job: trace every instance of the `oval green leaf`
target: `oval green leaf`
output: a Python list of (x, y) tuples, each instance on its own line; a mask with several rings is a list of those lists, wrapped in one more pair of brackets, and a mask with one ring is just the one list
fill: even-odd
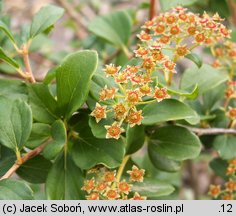
[(187, 69), (184, 73), (182, 77), (181, 84), (181, 89), (186, 90), (192, 88), (197, 84), (198, 84), (199, 90), (199, 94), (201, 94), (212, 89), (213, 88), (228, 80), (228, 75), (222, 71), (221, 71), (206, 64), (203, 64), (201, 68), (196, 67), (198, 66), (193, 65), (193, 67)]
[(5, 179), (0, 181), (0, 200), (32, 200), (33, 198), (33, 192), (29, 186), (25, 183), (17, 180), (8, 179)]
[(155, 179), (147, 178), (146, 179), (145, 177), (144, 182), (136, 183), (133, 185), (132, 190), (139, 193), (141, 196), (145, 196), (149, 199), (155, 199), (162, 196), (166, 196), (171, 194), (175, 190), (173, 186), (164, 182), (159, 181)]
[(149, 148), (150, 148), (158, 153), (157, 154), (163, 155), (169, 159), (179, 161), (196, 158), (200, 153), (201, 149), (201, 143), (198, 137), (187, 129), (183, 127), (177, 126), (165, 126), (157, 129), (155, 133), (150, 137), (149, 142)]
[(97, 67), (98, 59), (97, 53), (94, 51), (80, 51), (70, 55), (65, 58), (60, 66), (56, 70), (57, 92), (58, 105), (61, 113), (64, 117), (69, 118), (76, 110), (82, 106), (86, 99), (88, 94), (91, 80), (92, 76), (95, 71)]
[(148, 105), (144, 107), (143, 112), (143, 116), (144, 118), (142, 122), (145, 125), (150, 125), (163, 122), (183, 119), (187, 121), (188, 123), (192, 124), (196, 124), (198, 123), (200, 119), (197, 113), (187, 105), (175, 99), (166, 99), (160, 102), (156, 102)]
[(43, 7), (34, 15), (33, 20), (30, 29), (30, 38), (33, 38), (39, 34), (44, 32), (51, 28), (59, 18), (63, 15), (64, 11), (65, 10), (61, 8), (53, 5), (48, 5)]
[(23, 179), (28, 182), (32, 183), (37, 184), (45, 183), (48, 173), (52, 165), (52, 163), (48, 160), (46, 160), (43, 156), (39, 155), (37, 155), (20, 166), (16, 173)]
[(69, 155), (68, 154), (66, 158), (62, 153), (56, 160), (53, 165), (48, 175), (46, 183), (46, 190), (47, 198), (50, 200), (73, 200), (84, 199), (84, 193), (81, 189), (83, 185), (84, 178), (83, 177), (82, 171), (77, 167)]
[(15, 151), (20, 150), (21, 150), (26, 143), (27, 140), (30, 135), (31, 130), (32, 126), (32, 115), (30, 107), (24, 102), (20, 100), (17, 100), (13, 102), (11, 102), (5, 98), (4, 97), (0, 97), (0, 142), (7, 147), (10, 148)]

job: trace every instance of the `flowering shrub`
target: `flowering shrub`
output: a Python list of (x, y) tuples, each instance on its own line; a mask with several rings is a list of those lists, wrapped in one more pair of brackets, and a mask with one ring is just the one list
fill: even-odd
[[(192, 160), (201, 155), (208, 155), (211, 169), (226, 181), (224, 190), (220, 185), (210, 185), (209, 195), (216, 199), (234, 199), (236, 190), (235, 173), (236, 140), (235, 135), (236, 115), (235, 94), (236, 45), (230, 38), (231, 31), (223, 24), (223, 20), (218, 14), (210, 15), (206, 12), (200, 15), (189, 11), (185, 7), (177, 6), (146, 21), (130, 45), (129, 41), (131, 37), (132, 17), (127, 11), (120, 11), (95, 18), (87, 27), (93, 35), (99, 38), (97, 44), (101, 46), (102, 39), (117, 49), (114, 54), (105, 58), (103, 54), (104, 50), (88, 50), (76, 51), (59, 60), (59, 64), (49, 70), (43, 80), (35, 79), (35, 71), (31, 68), (30, 53), (35, 42), (41, 36), (49, 33), (56, 22), (64, 13), (63, 9), (52, 4), (41, 8), (34, 16), (31, 24), (19, 33), (12, 32), (4, 18), (0, 23), (0, 29), (4, 39), (1, 43), (0, 54), (0, 69), (10, 65), (16, 79), (0, 78), (0, 199), (32, 199), (37, 198), (32, 189), (40, 184), (45, 184), (45, 193), (40, 192), (41, 196), (48, 199), (86, 199), (91, 200), (106, 199), (117, 200), (122, 199), (129, 200), (159, 199), (178, 194), (180, 184), (180, 173), (189, 165), (191, 169), (187, 172), (193, 173)], [(208, 56), (201, 59), (198, 53), (199, 49), (206, 49)], [(21, 180), (14, 178), (15, 173)], [(187, 64), (189, 59), (193, 64)], [(186, 70), (181, 67), (184, 63)]]

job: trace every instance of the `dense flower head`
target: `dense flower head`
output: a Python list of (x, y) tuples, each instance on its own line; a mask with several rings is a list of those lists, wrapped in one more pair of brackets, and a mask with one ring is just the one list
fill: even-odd
[[(124, 179), (120, 179), (118, 178), (116, 170), (108, 170), (107, 168), (103, 167), (99, 167), (99, 168), (98, 172), (94, 173), (95, 172), (89, 172), (87, 173), (87, 177), (88, 179), (84, 181), (84, 186), (81, 188), (87, 193), (86, 198), (88, 200), (128, 200), (126, 199), (135, 200), (143, 200), (147, 198), (143, 196), (142, 196), (138, 193), (132, 190), (133, 184), (132, 185), (131, 182), (143, 180), (144, 170), (142, 169), (138, 169), (135, 165), (130, 172), (131, 172), (133, 177), (129, 180)], [(89, 178), (88, 177), (89, 175), (93, 177)]]
[[(140, 42), (137, 48), (134, 52), (135, 62), (122, 67), (112, 63), (105, 65), (104, 71), (106, 76), (111, 77), (115, 82), (115, 86), (102, 88), (99, 94), (99, 105), (97, 105), (91, 115), (100, 123), (107, 117), (106, 113), (110, 112), (109, 118), (114, 119), (113, 123), (105, 126), (107, 133), (106, 138), (119, 139), (122, 135), (126, 124), (131, 126), (140, 125), (144, 119), (143, 114), (140, 110), (139, 105), (143, 104), (156, 103), (166, 99), (170, 98), (169, 92), (159, 82), (156, 73), (163, 73), (167, 85), (171, 84), (172, 75), (177, 72), (176, 67), (178, 61), (192, 52), (197, 46), (204, 45), (210, 47), (212, 51), (217, 48), (216, 55), (223, 57), (226, 53), (231, 59), (235, 59), (236, 64), (236, 51), (234, 50), (235, 44), (228, 42), (224, 44), (225, 38), (230, 38), (230, 31), (222, 24), (222, 20), (218, 14), (211, 16), (206, 13), (202, 15), (191, 13), (185, 8), (178, 6), (171, 10), (161, 14), (145, 22), (137, 36)], [(222, 61), (214, 62), (214, 67), (222, 67)], [(221, 51), (222, 47), (217, 47), (220, 42), (228, 49)]]

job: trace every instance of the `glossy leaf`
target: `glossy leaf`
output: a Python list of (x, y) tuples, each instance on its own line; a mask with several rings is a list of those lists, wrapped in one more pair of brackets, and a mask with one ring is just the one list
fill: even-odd
[(7, 147), (10, 148), (15, 151), (18, 150), (16, 149), (21, 150), (25, 144), (30, 134), (32, 125), (32, 115), (30, 107), (24, 102), (20, 100), (17, 100), (13, 102), (13, 103), (6, 99), (2, 97), (0, 97), (0, 142)]
[(43, 155), (48, 159), (52, 159), (58, 155), (64, 147), (67, 141), (67, 132), (64, 124), (62, 120), (58, 120), (54, 122), (51, 129), (51, 135), (53, 140), (47, 144), (43, 151)]
[(137, 192), (143, 196), (145, 196), (149, 199), (155, 199), (162, 196), (166, 196), (171, 194), (175, 190), (173, 186), (164, 182), (159, 181), (155, 179), (151, 179), (145, 178), (144, 182), (136, 183), (133, 185), (132, 190), (136, 192)]
[(126, 139), (126, 153), (127, 155), (132, 154), (139, 150), (143, 145), (145, 140), (145, 135), (144, 126), (140, 125), (140, 126), (129, 127), (127, 128)]
[(47, 86), (43, 84), (32, 84), (28, 86), (29, 92), (29, 99), (33, 114), (34, 119), (41, 123), (45, 123), (49, 124), (53, 123), (57, 118), (58, 120), (57, 111), (57, 103), (56, 101), (51, 94), (49, 90), (48, 86)]
[(73, 200), (84, 199), (84, 193), (81, 189), (83, 185), (84, 178), (83, 177), (82, 171), (77, 167), (69, 155), (66, 156), (68, 157), (64, 157), (64, 155), (60, 155), (56, 160), (53, 165), (48, 175), (46, 183), (46, 190), (47, 198), (51, 200)]
[(0, 59), (2, 60), (13, 67), (17, 69), (20, 67), (18, 63), (12, 58), (7, 55), (1, 47), (0, 48)]
[(68, 118), (79, 108), (82, 106), (86, 99), (88, 94), (91, 80), (92, 76), (95, 71), (97, 67), (98, 60), (97, 53), (93, 51), (79, 51), (68, 56), (64, 59), (62, 63), (57, 69), (56, 73), (57, 89), (57, 93), (58, 105), (62, 115)]
[(114, 168), (120, 165), (124, 156), (125, 152), (125, 146), (121, 137), (119, 140), (113, 139), (99, 139), (94, 137), (88, 124), (88, 117), (86, 113), (81, 113), (78, 117), (77, 123), (73, 129), (79, 133), (79, 137), (73, 141), (73, 146), (71, 151), (72, 153), (72, 157), (76, 164), (78, 166), (82, 169), (89, 169), (98, 164), (103, 164), (110, 168)]
[(27, 88), (24, 82), (17, 80), (0, 79), (0, 96), (4, 96), (9, 99), (12, 100), (18, 99), (22, 99), (22, 100), (26, 101), (28, 97), (27, 94)]
[[(103, 74), (95, 73), (92, 79), (90, 91), (90, 95), (97, 101), (99, 101), (100, 95), (101, 90), (106, 86), (109, 88), (114, 87), (116, 87), (116, 84), (113, 79), (109, 77), (105, 77), (105, 74)], [(112, 100), (108, 100), (103, 102), (105, 104), (110, 104), (114, 101)]]
[(209, 164), (211, 168), (215, 173), (216, 175), (221, 177), (226, 180), (228, 178), (226, 174), (227, 166), (228, 168), (228, 163), (227, 161), (220, 158), (215, 158), (209, 163), (211, 164)]
[(29, 186), (25, 183), (17, 180), (8, 179), (5, 179), (0, 181), (0, 200), (32, 200), (33, 198), (33, 192)]
[(118, 166), (119, 166), (122, 161), (124, 154), (124, 144), (120, 138), (117, 142), (117, 140), (111, 139), (98, 139), (94, 137), (81, 137), (81, 140), (73, 144), (72, 155), (73, 159), (77, 165), (78, 166), (82, 169), (89, 169), (96, 165), (101, 164), (102, 164), (110, 168), (114, 168)]
[(156, 145), (148, 145), (148, 151), (149, 157), (152, 163), (157, 169), (168, 172), (175, 172), (180, 170), (181, 166), (181, 162), (169, 159), (163, 155), (159, 154), (158, 151), (158, 146)]
[(7, 36), (11, 41), (14, 45), (15, 44), (15, 40), (14, 37), (11, 32), (7, 26), (4, 22), (0, 21), (0, 30), (2, 30)]
[(30, 30), (30, 38), (33, 38), (39, 34), (42, 33), (52, 27), (56, 22), (63, 14), (64, 13), (64, 9), (61, 8), (53, 5), (48, 5), (43, 7), (34, 15)]
[(155, 132), (155, 133), (151, 135), (149, 142), (149, 146), (152, 150), (157, 152), (157, 154), (163, 155), (169, 159), (179, 161), (196, 158), (200, 153), (201, 149), (201, 143), (198, 137), (187, 129), (183, 127), (177, 126), (163, 126), (165, 127), (158, 128)]
[(2, 145), (0, 145), (0, 177), (4, 175), (10, 168), (15, 162), (16, 160), (15, 152), (8, 148)]
[(144, 107), (143, 111), (143, 115), (144, 119), (143, 118), (142, 123), (145, 125), (149, 125), (163, 122), (168, 121), (179, 120), (183, 119), (187, 121), (188, 123), (193, 124), (197, 124), (199, 121), (199, 117), (195, 111), (193, 110), (187, 105), (177, 100), (173, 99), (165, 99), (164, 101), (152, 103)]
[(202, 59), (200, 56), (194, 53), (191, 53), (187, 55), (184, 57), (190, 60), (196, 64), (198, 68), (201, 68), (202, 64), (203, 64)]
[(32, 149), (33, 149), (40, 145), (50, 138), (51, 134), (51, 126), (47, 124), (39, 123), (34, 123), (32, 126), (32, 128), (30, 136), (28, 140), (27, 139), (26, 147)]
[(209, 65), (203, 64), (201, 68), (196, 67), (195, 65), (192, 67), (187, 69), (184, 73), (181, 82), (181, 89), (185, 90), (191, 88), (197, 84), (198, 84), (199, 90), (199, 94), (201, 94), (219, 85), (224, 82), (228, 79), (228, 75), (225, 73), (217, 69), (212, 67)]
[(107, 15), (98, 17), (93, 20), (89, 25), (89, 30), (96, 35), (106, 40), (112, 44), (120, 48), (122, 48), (127, 44), (131, 34), (132, 21), (128, 13), (124, 11), (117, 11), (119, 12), (114, 12)]
[(99, 123), (97, 123), (94, 117), (90, 116), (89, 119), (89, 125), (94, 136), (98, 138), (102, 139), (106, 138), (107, 131), (105, 127), (105, 125), (111, 125), (114, 121), (113, 117), (112, 119), (112, 114), (110, 113), (109, 112), (106, 119), (102, 119)]
[(20, 166), (16, 173), (23, 179), (28, 182), (36, 184), (45, 183), (48, 173), (52, 165), (52, 163), (48, 160), (46, 160), (43, 156), (39, 155), (37, 155)]
[(236, 141), (236, 137), (232, 135), (218, 135), (215, 139), (213, 143), (214, 148), (219, 152), (221, 158), (226, 160), (233, 159), (235, 156), (236, 158), (236, 144), (235, 146)]

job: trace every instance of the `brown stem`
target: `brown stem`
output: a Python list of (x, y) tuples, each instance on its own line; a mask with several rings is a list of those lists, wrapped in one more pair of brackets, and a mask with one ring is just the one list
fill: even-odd
[(14, 165), (0, 178), (0, 181), (4, 179), (10, 178), (16, 171), (21, 165), (30, 159), (37, 155), (43, 150), (47, 143), (44, 143), (42, 144), (22, 157), (20, 162), (18, 161), (16, 161)]
[(149, 19), (152, 20), (156, 15), (156, 0), (150, 0), (149, 16)]
[[(76, 36), (79, 38), (83, 38), (87, 35), (84, 32), (85, 30), (86, 33), (87, 29), (81, 22), (81, 19), (78, 13), (74, 8), (68, 1), (62, 0), (56, 0), (56, 2), (62, 6), (66, 11), (69, 17), (73, 20), (74, 20), (76, 28)], [(81, 31), (81, 27), (84, 30), (84, 31)]]
[(230, 129), (220, 128), (201, 128), (185, 127), (187, 128), (198, 135), (198, 136), (207, 135), (225, 134), (229, 134), (236, 135), (236, 129), (228, 128)]
[(31, 83), (35, 83), (36, 81), (32, 72), (32, 71), (29, 58), (28, 47), (25, 45), (24, 44), (22, 51), (23, 58), (26, 70), (26, 74), (28, 75), (28, 78)]

